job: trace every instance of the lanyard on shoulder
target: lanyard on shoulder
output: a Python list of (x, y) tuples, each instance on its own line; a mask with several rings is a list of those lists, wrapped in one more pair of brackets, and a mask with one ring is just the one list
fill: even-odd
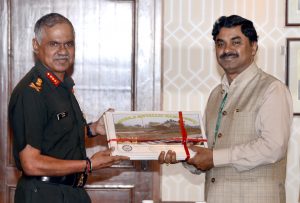
[(214, 133), (214, 137), (213, 148), (216, 142), (216, 140), (220, 126), (221, 122), (222, 114), (223, 109), (227, 100), (227, 96), (228, 94), (227, 91), (223, 98), (220, 105), (218, 115), (217, 121)]

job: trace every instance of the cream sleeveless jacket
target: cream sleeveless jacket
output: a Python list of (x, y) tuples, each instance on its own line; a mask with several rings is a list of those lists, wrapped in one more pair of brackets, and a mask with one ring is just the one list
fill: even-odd
[[(208, 144), (211, 148), (215, 138), (215, 129), (220, 105), (223, 98), (228, 90), (228, 97), (223, 110), (220, 127), (216, 139), (214, 149), (218, 149), (231, 148), (237, 145), (250, 142), (260, 136), (260, 130), (255, 128), (255, 123), (259, 110), (263, 103), (264, 95), (267, 89), (273, 82), (278, 81), (277, 79), (257, 68), (255, 64), (253, 64), (245, 70), (250, 69), (246, 80), (240, 82), (226, 91), (221, 84), (214, 89), (209, 98), (206, 109), (206, 132), (209, 141)], [(216, 167), (210, 170), (206, 174), (206, 197), (208, 203), (253, 203), (257, 202), (264, 203), (281, 203), (285, 202), (285, 193), (284, 189), (285, 173), (286, 157), (277, 162), (258, 166), (249, 170), (244, 170), (240, 171), (229, 165), (228, 166)]]

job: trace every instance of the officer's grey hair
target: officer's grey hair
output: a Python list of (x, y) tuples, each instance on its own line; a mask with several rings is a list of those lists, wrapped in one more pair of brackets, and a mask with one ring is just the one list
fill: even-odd
[(34, 28), (35, 38), (37, 39), (38, 43), (41, 43), (43, 35), (43, 31), (44, 27), (52, 27), (57, 24), (62, 23), (68, 23), (72, 28), (74, 36), (75, 36), (75, 33), (74, 28), (71, 22), (67, 18), (60, 14), (56, 13), (49, 13), (49, 14), (42, 16), (36, 23)]

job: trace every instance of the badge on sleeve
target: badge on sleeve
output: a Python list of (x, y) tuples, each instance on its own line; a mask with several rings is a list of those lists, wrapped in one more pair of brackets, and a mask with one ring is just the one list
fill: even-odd
[(56, 116), (57, 116), (57, 120), (60, 120), (68, 116), (68, 112), (65, 111), (65, 112), (58, 113)]

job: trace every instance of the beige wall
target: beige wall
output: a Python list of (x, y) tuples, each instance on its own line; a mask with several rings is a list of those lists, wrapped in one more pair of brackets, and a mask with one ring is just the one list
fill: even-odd
[[(192, 0), (164, 0), (163, 59), (163, 110), (204, 110), (209, 93), (220, 81), (220, 69), (216, 63), (214, 52), (214, 47), (211, 32), (212, 26), (215, 20), (222, 15), (238, 14), (253, 21), (259, 36), (259, 49), (256, 58), (256, 62), (261, 68), (284, 82), (286, 70), (285, 59), (286, 37), (300, 37), (300, 27), (285, 27), (285, 0)], [(179, 164), (174, 166), (163, 167), (162, 188), (162, 200), (203, 200), (203, 176), (197, 176), (190, 174)], [(290, 147), (287, 184), (288, 192), (288, 202), (296, 202), (298, 197), (299, 185), (299, 151), (300, 141), (299, 137), (300, 127), (300, 117), (294, 117), (294, 125)]]

